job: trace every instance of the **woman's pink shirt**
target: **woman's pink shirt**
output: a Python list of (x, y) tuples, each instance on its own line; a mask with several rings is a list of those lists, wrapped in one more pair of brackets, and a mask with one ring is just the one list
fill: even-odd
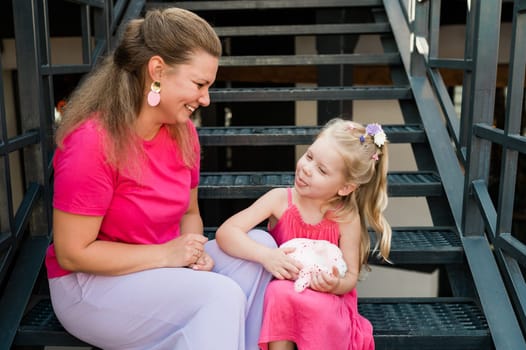
[[(92, 216), (104, 216), (97, 239), (138, 244), (157, 244), (166, 242), (178, 236), (180, 222), (188, 207), (190, 190), (198, 186), (200, 165), (198, 161), (195, 167), (190, 169), (184, 165), (179, 149), (166, 127), (162, 127), (154, 139), (143, 142), (145, 157), (144, 165), (135, 171), (117, 171), (106, 160), (104, 149), (105, 133), (96, 118), (90, 118), (64, 139), (64, 146), (56, 151), (53, 161), (54, 169), (54, 188), (53, 207), (59, 210), (74, 214)], [(46, 255), (46, 265), (49, 278), (62, 276), (71, 272), (61, 268), (56, 258), (54, 246), (50, 245)], [(200, 151), (196, 129), (190, 120), (188, 124), (194, 139), (194, 143), (198, 160)]]

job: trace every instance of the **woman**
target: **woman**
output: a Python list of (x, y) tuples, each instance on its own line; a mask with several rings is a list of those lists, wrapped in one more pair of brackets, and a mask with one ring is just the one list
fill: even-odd
[[(259, 264), (233, 258), (223, 253), (214, 242), (203, 237), (203, 225), (199, 210), (197, 190), (200, 165), (200, 150), (196, 129), (189, 118), (195, 110), (210, 103), (208, 90), (215, 80), (221, 49), (219, 38), (206, 21), (189, 11), (170, 8), (148, 12), (144, 19), (131, 20), (118, 47), (81, 84), (68, 101), (56, 137), (58, 147), (53, 162), (55, 170), (54, 201), (54, 241), (48, 250), (46, 259), (52, 303), (56, 314), (67, 331), (90, 344), (105, 349), (257, 349), (264, 289), (272, 276)], [(252, 231), (251, 236), (265, 245), (274, 246), (274, 241), (264, 231)]]

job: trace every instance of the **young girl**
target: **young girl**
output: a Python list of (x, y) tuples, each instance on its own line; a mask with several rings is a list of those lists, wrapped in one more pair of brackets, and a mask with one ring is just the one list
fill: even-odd
[[(217, 243), (230, 255), (261, 263), (275, 278), (266, 289), (263, 323), (259, 343), (263, 350), (290, 350), (296, 345), (299, 350), (328, 350), (375, 349), (371, 323), (358, 314), (356, 286), (361, 268), (367, 264), (370, 242), (367, 226), (371, 227), (377, 232), (379, 255), (387, 261), (390, 249), (391, 229), (383, 214), (387, 204), (387, 180), (388, 158), (385, 133), (379, 124), (370, 124), (365, 127), (357, 123), (337, 118), (328, 122), (314, 142), (299, 160), (296, 167), (294, 187), (273, 189), (254, 202), (251, 206), (229, 218), (217, 231)], [(253, 240), (245, 233), (268, 218), (269, 230), (278, 245), (297, 237), (327, 240), (339, 246), (347, 266), (345, 277), (339, 277), (335, 266), (332, 274), (320, 273), (312, 277), (311, 287), (300, 293), (294, 291), (294, 282), (302, 265), (287, 255), (292, 250), (284, 248), (273, 249), (262, 245)]]

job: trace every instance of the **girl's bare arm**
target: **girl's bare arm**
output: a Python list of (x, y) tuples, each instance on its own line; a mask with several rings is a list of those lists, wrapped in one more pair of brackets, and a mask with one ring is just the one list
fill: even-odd
[(250, 238), (247, 234), (247, 232), (272, 216), (279, 217), (286, 207), (287, 201), (286, 189), (279, 188), (271, 190), (259, 198), (250, 206), (227, 219), (219, 228), (216, 234), (216, 238), (219, 245), (226, 253), (244, 259), (259, 262), (270, 272), (276, 277), (289, 279), (299, 272), (299, 268), (298, 263), (291, 258), (287, 256), (286, 252), (280, 249), (272, 249), (258, 243)]

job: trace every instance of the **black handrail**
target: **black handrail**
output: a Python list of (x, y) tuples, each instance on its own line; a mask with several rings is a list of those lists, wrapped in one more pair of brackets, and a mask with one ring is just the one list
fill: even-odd
[[(416, 49), (411, 55), (409, 50), (402, 56), (412, 87), (432, 93), (433, 98), (415, 91), (414, 96), (421, 113), (429, 141), (438, 163), (438, 167), (466, 253), (481, 304), (485, 312), (490, 328), (500, 332), (492, 332), (495, 348), (524, 348), (526, 343), (522, 332), (526, 332), (526, 287), (521, 269), (526, 261), (526, 246), (513, 235), (512, 228), (515, 186), (518, 173), (518, 154), (526, 154), (526, 138), (520, 134), (524, 88), (526, 43), (517, 40), (526, 34), (525, 14), (526, 0), (515, 1), (507, 101), (504, 129), (498, 129), (493, 124), (493, 116), (500, 21), (501, 1), (472, 2), (466, 18), (465, 58), (453, 59), (438, 57), (438, 51), (441, 1), (409, 1), (409, 7), (405, 7), (404, 1), (397, 2), (383, 0), (398, 43), (403, 46), (411, 45)], [(464, 74), (461, 116), (456, 115), (453, 102), (446, 89), (439, 71), (443, 67), (461, 70)], [(489, 168), (492, 145), (499, 145), (501, 149), (500, 182), (497, 205), (493, 204), (488, 187)], [(445, 143), (453, 145), (449, 157), (445, 156), (443, 147)], [(458, 193), (465, 193), (464, 198), (458, 203)], [(435, 128), (449, 131), (446, 138), (443, 132)], [(409, 19), (414, 13), (414, 21)]]
[[(100, 55), (110, 50), (115, 41), (122, 22), (138, 16), (144, 7), (144, 0), (118, 0), (114, 1), (90, 0), (73, 0), (67, 1), (79, 6), (82, 50), (82, 63), (67, 65), (53, 65), (51, 58), (51, 42), (49, 2), (41, 0), (12, 0), (13, 20), (16, 44), (18, 95), (21, 99), (14, 116), (6, 114), (2, 80), (0, 82), (0, 297), (0, 347), (9, 346), (12, 342), (41, 269), (46, 249), (51, 239), (52, 231), (51, 215), (52, 177), (51, 161), (54, 150), (53, 138), (55, 99), (53, 87), (53, 78), (65, 74), (82, 74), (90, 71)], [(8, 130), (9, 118), (20, 120), (18, 130)]]

